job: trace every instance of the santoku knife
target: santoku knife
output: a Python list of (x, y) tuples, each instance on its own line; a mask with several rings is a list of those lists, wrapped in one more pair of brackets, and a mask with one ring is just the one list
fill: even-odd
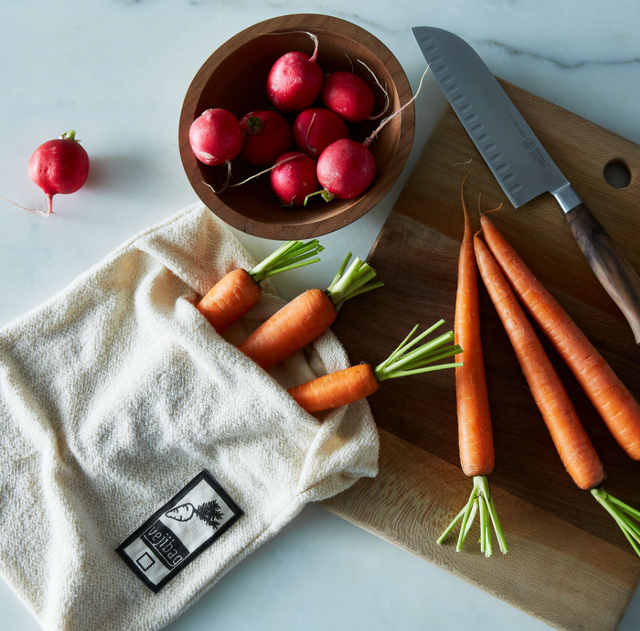
[(640, 278), (553, 161), (520, 113), (476, 52), (462, 39), (450, 32), (432, 27), (414, 27), (412, 31), (435, 78), (456, 114), (513, 206), (518, 208), (544, 192), (553, 195), (562, 210), (581, 249), (600, 282), (628, 320), (636, 340), (640, 345)]

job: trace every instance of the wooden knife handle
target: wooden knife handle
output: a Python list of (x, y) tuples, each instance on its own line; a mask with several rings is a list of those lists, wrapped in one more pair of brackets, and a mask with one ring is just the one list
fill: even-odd
[(633, 332), (637, 344), (640, 344), (640, 277), (625, 258), (606, 231), (583, 202), (566, 213), (566, 217), (576, 240), (590, 265), (602, 285), (618, 306), (627, 320)]

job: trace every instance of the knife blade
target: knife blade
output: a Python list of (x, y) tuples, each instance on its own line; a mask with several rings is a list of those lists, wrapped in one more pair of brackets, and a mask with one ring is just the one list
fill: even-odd
[(640, 344), (640, 278), (547, 152), (535, 134), (474, 49), (461, 38), (443, 29), (420, 26), (412, 29), (415, 38), (440, 88), (512, 205), (517, 208), (544, 193), (552, 194), (561, 208), (580, 247), (598, 279), (625, 316), (634, 334), (636, 343)]

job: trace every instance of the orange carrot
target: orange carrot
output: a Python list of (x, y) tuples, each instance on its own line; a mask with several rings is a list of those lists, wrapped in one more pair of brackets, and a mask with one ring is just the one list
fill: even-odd
[(456, 369), (456, 390), (460, 456), (463, 471), (467, 476), (488, 475), (494, 470), (494, 447), (480, 333), (480, 319), (476, 265), (470, 221), (463, 197), (462, 202), (465, 221), (464, 235), (459, 256), (458, 279), (455, 314), (455, 326), (456, 342), (465, 350), (455, 359), (464, 365)]
[(494, 447), (481, 340), (477, 273), (471, 226), (464, 198), (464, 185), (469, 173), (463, 179), (461, 187), (461, 198), (464, 217), (464, 233), (459, 256), (458, 279), (455, 314), (455, 329), (456, 341), (464, 351), (455, 358), (464, 365), (456, 368), (456, 393), (460, 458), (463, 471), (466, 475), (473, 478), (474, 485), (466, 505), (443, 532), (437, 542), (441, 544), (458, 522), (462, 520), (457, 546), (457, 552), (462, 549), (468, 531), (478, 511), (480, 518), (480, 550), (488, 557), (492, 555), (491, 532), (492, 522), (503, 555), (508, 549), (493, 501), (487, 476), (494, 470)]
[(243, 269), (234, 270), (225, 276), (200, 300), (196, 307), (220, 335), (255, 306), (261, 294), (260, 282), (268, 277), (293, 269), (317, 262), (320, 258), (308, 259), (323, 250), (317, 240), (306, 242), (296, 240), (287, 242), (248, 272)]
[(616, 440), (631, 458), (640, 461), (640, 406), (608, 364), (562, 307), (535, 277), (515, 251), (486, 215), (481, 219), (486, 241), (494, 256), (519, 298), (569, 367)]
[(287, 391), (299, 405), (309, 413), (313, 413), (342, 406), (367, 397), (379, 389), (379, 383), (375, 376), (373, 367), (369, 364), (361, 364), (317, 378), (309, 382), (291, 388)]
[(589, 490), (596, 500), (616, 522), (635, 551), (640, 557), (640, 512), (609, 494), (600, 485), (605, 476), (602, 465), (571, 403), (565, 390), (508, 283), (486, 245), (476, 236), (474, 245), (479, 268), (486, 287), (513, 346), (532, 393), (545, 421), (563, 463), (577, 485), (582, 489)]
[(564, 465), (576, 484), (582, 489), (588, 490), (597, 486), (604, 480), (604, 469), (557, 374), (503, 274), (484, 242), (475, 236), (474, 247), (480, 272), (488, 292), (508, 335), (526, 379)]
[(337, 316), (336, 306), (321, 289), (311, 289), (298, 296), (283, 307), (267, 320), (237, 347), (241, 351), (266, 370), (279, 363), (284, 359), (313, 341), (329, 328)]
[(384, 285), (380, 282), (371, 282), (376, 276), (375, 271), (366, 263), (358, 258), (346, 269), (352, 254), (349, 253), (328, 289), (324, 292), (319, 289), (311, 289), (305, 292), (286, 305), (267, 320), (238, 346), (241, 351), (265, 369), (269, 369), (313, 341), (328, 329), (337, 317), (337, 306), (346, 300)]
[(418, 327), (417, 325), (397, 349), (383, 362), (374, 369), (370, 364), (361, 364), (326, 375), (289, 389), (289, 393), (299, 405), (309, 413), (314, 413), (346, 405), (367, 397), (378, 390), (380, 382), (389, 379), (460, 366), (459, 363), (428, 365), (451, 356), (461, 351), (459, 346), (450, 344), (454, 338), (454, 333), (450, 331), (416, 348), (414, 346), (441, 325), (445, 321), (441, 320), (412, 340), (412, 338)]
[(224, 276), (199, 302), (196, 307), (215, 329), (220, 334), (227, 330), (231, 325), (255, 306), (261, 294), (260, 286), (245, 269), (236, 269)]

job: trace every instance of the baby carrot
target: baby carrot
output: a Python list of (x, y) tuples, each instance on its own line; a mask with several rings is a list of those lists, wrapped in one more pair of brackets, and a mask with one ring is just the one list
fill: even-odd
[(635, 460), (640, 460), (640, 406), (608, 364), (558, 302), (536, 278), (488, 217), (484, 215), (481, 220), (486, 241), (493, 255), (518, 296), (568, 366), (603, 419), (612, 435), (629, 456)]
[(605, 477), (603, 467), (559, 378), (518, 302), (516, 297), (488, 248), (479, 238), (475, 236), (474, 245), (479, 269), (485, 285), (512, 344), (528, 384), (566, 470), (581, 489), (589, 490), (595, 498), (615, 520), (636, 552), (640, 557), (640, 512), (608, 494), (600, 485)]
[(458, 538), (457, 551), (461, 550), (476, 513), (480, 515), (480, 549), (487, 557), (492, 555), (491, 534), (492, 522), (501, 552), (507, 553), (507, 546), (491, 494), (487, 476), (494, 470), (494, 447), (481, 341), (480, 318), (476, 264), (471, 226), (464, 198), (463, 187), (468, 174), (463, 180), (461, 188), (462, 207), (464, 216), (464, 233), (459, 255), (457, 291), (455, 313), (455, 331), (456, 341), (464, 350), (455, 359), (463, 364), (456, 368), (456, 393), (460, 458), (463, 471), (467, 476), (473, 478), (473, 487), (468, 502), (439, 538), (438, 543), (442, 542), (461, 518), (462, 524)]
[(227, 273), (195, 306), (215, 329), (218, 333), (222, 333), (254, 307), (261, 294), (260, 282), (266, 278), (283, 272), (317, 262), (319, 258), (310, 258), (324, 250), (317, 240), (307, 241), (288, 241), (251, 270), (237, 269)]
[(332, 282), (325, 292), (319, 289), (311, 289), (298, 296), (273, 315), (241, 343), (238, 347), (242, 352), (266, 370), (275, 365), (313, 341), (331, 326), (337, 316), (337, 307), (343, 302), (363, 293), (383, 286), (382, 282), (372, 282), (376, 275), (375, 271), (366, 263), (357, 258), (347, 267), (352, 253), (349, 253)]
[(460, 366), (459, 363), (429, 365), (453, 355), (461, 351), (459, 346), (450, 344), (454, 339), (454, 333), (450, 331), (412, 350), (415, 345), (445, 322), (441, 320), (412, 340), (418, 328), (418, 324), (397, 349), (383, 362), (374, 369), (370, 364), (361, 364), (326, 375), (289, 389), (289, 393), (299, 405), (309, 413), (313, 413), (335, 408), (351, 403), (366, 397), (378, 390), (380, 382), (389, 379)]

